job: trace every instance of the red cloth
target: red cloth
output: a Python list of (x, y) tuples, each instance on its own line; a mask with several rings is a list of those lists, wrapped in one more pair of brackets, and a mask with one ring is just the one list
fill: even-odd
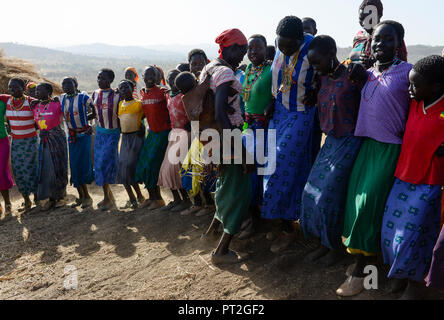
[(396, 177), (402, 180), (413, 184), (444, 185), (444, 157), (439, 157), (434, 153), (444, 141), (444, 96), (437, 102), (428, 108), (424, 114), (423, 102), (412, 101), (407, 122), (400, 156), (395, 174)]
[(189, 122), (182, 100), (183, 95), (182, 94), (178, 94), (173, 97), (169, 95), (167, 95), (167, 99), (169, 114), (170, 119), (172, 128), (184, 129), (185, 125)]
[(228, 29), (220, 34), (216, 39), (215, 42), (220, 45), (219, 53), (219, 57), (222, 58), (222, 54), (223, 48), (226, 48), (231, 46), (235, 44), (240, 45), (247, 45), (248, 43), (247, 39), (243, 33), (238, 29)]
[(155, 86), (147, 92), (143, 88), (140, 92), (143, 110), (148, 122), (150, 130), (157, 133), (171, 128), (171, 125), (169, 117), (169, 112), (167, 106), (167, 90), (157, 86)]

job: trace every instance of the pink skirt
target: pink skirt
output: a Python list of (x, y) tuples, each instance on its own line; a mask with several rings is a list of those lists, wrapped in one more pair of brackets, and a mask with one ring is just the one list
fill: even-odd
[(10, 142), (8, 137), (4, 137), (6, 138), (0, 139), (0, 190), (7, 190), (13, 187), (13, 182), (10, 169)]
[(162, 163), (159, 175), (158, 186), (169, 188), (173, 190), (177, 190), (182, 188), (182, 181), (180, 173), (182, 164), (186, 156), (190, 146), (190, 133), (183, 129), (175, 129), (177, 128), (171, 130), (169, 137), (169, 141), (163, 162)]

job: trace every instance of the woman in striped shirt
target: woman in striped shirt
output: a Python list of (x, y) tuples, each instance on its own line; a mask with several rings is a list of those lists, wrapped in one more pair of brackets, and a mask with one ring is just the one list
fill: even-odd
[(32, 205), (30, 198), (31, 193), (36, 194), (37, 188), (38, 145), (38, 139), (31, 104), (34, 99), (24, 95), (26, 86), (24, 80), (17, 78), (13, 78), (9, 81), (8, 88), (10, 95), (1, 95), (0, 98), (6, 105), (6, 119), (10, 125), (12, 139), (11, 152), (12, 171), (15, 182), (24, 199), (24, 206), (18, 211), (27, 211), (31, 209)]

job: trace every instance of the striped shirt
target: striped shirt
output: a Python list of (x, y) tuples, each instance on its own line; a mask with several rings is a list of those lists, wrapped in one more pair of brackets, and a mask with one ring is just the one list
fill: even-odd
[[(305, 111), (305, 107), (303, 100), (306, 94), (312, 87), (314, 72), (313, 68), (309, 63), (307, 56), (309, 45), (313, 39), (313, 35), (305, 34), (303, 43), (298, 51), (292, 57), (287, 57), (276, 47), (276, 54), (272, 66), (272, 91), (275, 98), (279, 102), (287, 109), (291, 111)], [(280, 90), (283, 74), (284, 58), (285, 60), (285, 65), (289, 66), (294, 59), (297, 59), (292, 75), (292, 83), (289, 90)]]
[(30, 103), (33, 99), (29, 97), (25, 98), (23, 106), (21, 107), (15, 103), (12, 107), (12, 97), (10, 97), (7, 103), (6, 110), (6, 118), (9, 122), (10, 125), (11, 133), (13, 139), (21, 139), (33, 137), (37, 135), (34, 118), (33, 112), (30, 106)]
[(61, 104), (61, 109), (67, 124), (68, 128), (73, 129), (80, 129), (84, 128), (88, 126), (88, 118), (87, 120), (88, 113), (94, 106), (92, 99), (86, 94), (81, 93), (69, 98), (66, 94), (62, 94), (60, 98)]
[(98, 89), (92, 93), (92, 100), (96, 110), (99, 126), (105, 129), (113, 129), (120, 128), (120, 125), (118, 117), (118, 108), (120, 99), (120, 95), (111, 89), (105, 90)]

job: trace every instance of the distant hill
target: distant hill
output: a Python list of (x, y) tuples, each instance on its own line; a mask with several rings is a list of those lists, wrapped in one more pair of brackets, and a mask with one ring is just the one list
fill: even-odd
[[(59, 83), (66, 76), (74, 76), (78, 79), (80, 90), (93, 91), (97, 86), (96, 79), (98, 71), (105, 67), (113, 69), (116, 74), (115, 87), (119, 80), (123, 79), (125, 67), (134, 66), (141, 74), (145, 66), (154, 64), (162, 67), (165, 72), (173, 68), (180, 62), (187, 61), (187, 52), (194, 48), (204, 49), (210, 59), (217, 57), (217, 46), (213, 44), (184, 46), (184, 45), (155, 46), (151, 47), (123, 46), (113, 46), (99, 43), (88, 45), (65, 47), (57, 50), (40, 47), (9, 43), (0, 43), (0, 49), (7, 56), (26, 60), (36, 66), (38, 72), (44, 77)], [(443, 46), (432, 46), (417, 45), (408, 47), (409, 62), (414, 63), (423, 57), (433, 54), (441, 54)], [(338, 48), (338, 58), (345, 59), (348, 55), (351, 48)]]

